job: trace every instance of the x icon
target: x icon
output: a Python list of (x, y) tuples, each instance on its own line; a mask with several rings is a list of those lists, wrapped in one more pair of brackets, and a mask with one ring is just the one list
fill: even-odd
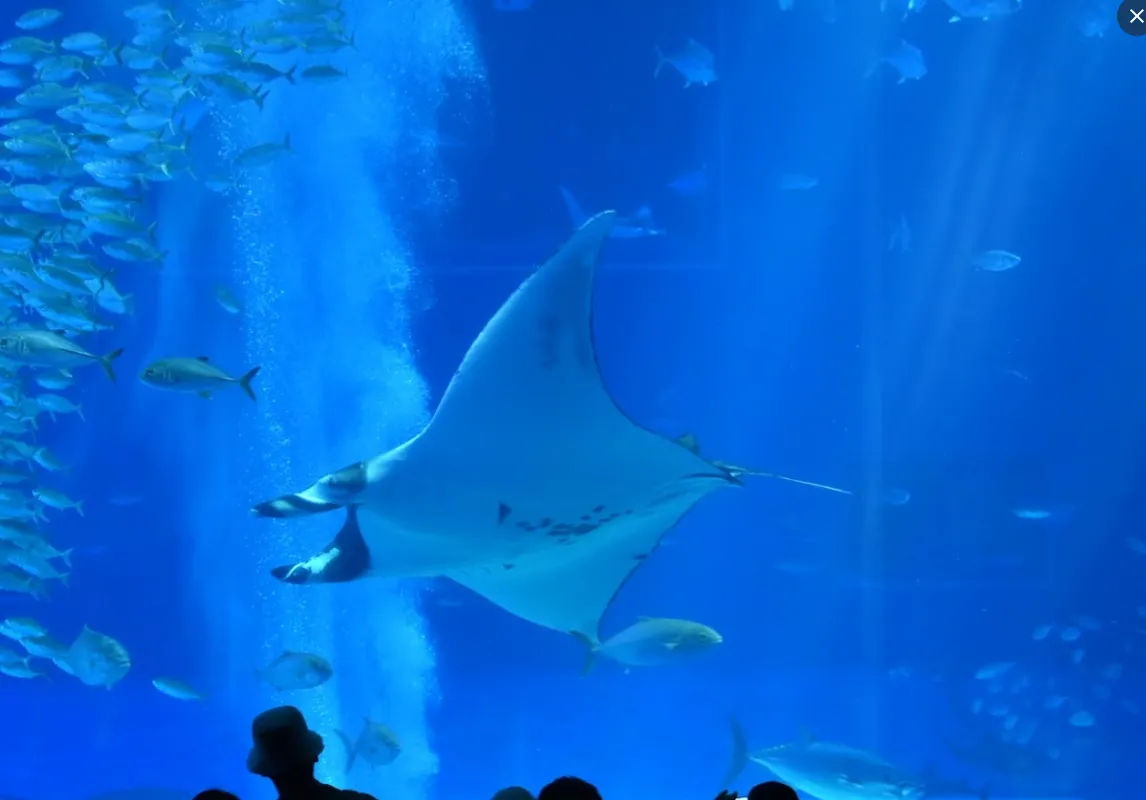
[(1131, 9), (1132, 16), (1131, 23), (1137, 22), (1146, 24), (1146, 19), (1143, 18), (1143, 14), (1146, 13), (1146, 9), (1141, 9), (1136, 11)]

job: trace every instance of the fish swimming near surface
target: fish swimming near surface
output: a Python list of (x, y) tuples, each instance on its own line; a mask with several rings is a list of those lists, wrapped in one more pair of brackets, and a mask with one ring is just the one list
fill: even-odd
[(737, 473), (633, 422), (621, 411), (605, 387), (598, 368), (591, 327), (594, 278), (600, 252), (616, 221), (615, 212), (605, 212), (590, 219), (507, 300), (473, 342), (427, 426), (412, 439), (385, 453), (328, 474), (306, 489), (259, 503), (252, 512), (259, 517), (290, 518), (346, 509), (344, 525), (327, 547), (310, 559), (272, 569), (274, 578), (293, 584), (337, 583), (369, 577), (447, 577), (512, 614), (540, 626), (599, 642), (599, 621), (633, 572), (656, 550), (662, 538), (700, 501), (717, 491), (743, 485)]

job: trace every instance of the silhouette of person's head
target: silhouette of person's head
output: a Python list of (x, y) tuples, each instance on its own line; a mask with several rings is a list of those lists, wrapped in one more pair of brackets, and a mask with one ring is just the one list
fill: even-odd
[(768, 781), (754, 786), (748, 793), (748, 800), (799, 800), (797, 793), (793, 788), (786, 784), (776, 781)]
[(324, 748), (323, 738), (309, 728), (301, 712), (293, 706), (283, 706), (268, 710), (258, 715), (252, 723), (252, 735), (253, 745), (247, 757), (247, 767), (250, 772), (277, 781), (312, 778), (315, 765)]
[(595, 786), (577, 777), (566, 776), (558, 778), (546, 785), (538, 795), (537, 800), (602, 800), (600, 793)]
[(201, 792), (196, 795), (192, 800), (240, 800), (237, 796), (224, 790), (216, 789), (209, 789)]
[(493, 796), (492, 800), (536, 800), (533, 795), (529, 790), (519, 786), (512, 786), (500, 790)]

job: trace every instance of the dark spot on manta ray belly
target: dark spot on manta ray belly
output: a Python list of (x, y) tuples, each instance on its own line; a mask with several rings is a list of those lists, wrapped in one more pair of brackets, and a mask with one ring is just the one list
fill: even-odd
[(508, 517), (512, 512), (512, 509), (507, 504), (499, 502), (498, 509), (498, 523), (501, 524), (505, 522)]
[(504, 570), (510, 570), (515, 568), (515, 565), (511, 563), (507, 563), (509, 564), (504, 564), (502, 565)]
[(604, 505), (597, 505), (586, 513), (580, 515), (576, 521), (554, 521), (547, 517), (536, 523), (517, 523), (523, 530), (536, 530), (548, 528), (547, 534), (558, 539), (563, 543), (573, 537), (582, 536), (592, 532), (623, 516), (634, 514), (633, 510), (611, 511)]

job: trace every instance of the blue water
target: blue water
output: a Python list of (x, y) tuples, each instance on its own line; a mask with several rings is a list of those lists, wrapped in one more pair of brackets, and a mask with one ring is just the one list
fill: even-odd
[[(1144, 299), (1138, 235), (1146, 173), (1137, 142), (1146, 127), (1136, 96), (1146, 43), (1119, 30), (1111, 2), (1029, 0), (1017, 14), (954, 23), (941, 0), (904, 15), (873, 0), (798, 0), (787, 12), (765, 1), (542, 0), (508, 11), (489, 0), (343, 0), (344, 16), (322, 12), (355, 46), (264, 59), (299, 79), (271, 81), (263, 109), (197, 91), (179, 103), (189, 157), (170, 180), (128, 181), (164, 264), (119, 263), (81, 242), (134, 304), (134, 315), (96, 314), (110, 329), (72, 337), (96, 355), (122, 347), (115, 384), (86, 366), (68, 395), (85, 417), (44, 415), (24, 439), (49, 447), (68, 469), (28, 467), (35, 482), (83, 501), (84, 515), (47, 508), (43, 534), (74, 553), (71, 577), (42, 600), (0, 591), (0, 618), (34, 617), (66, 645), (87, 625), (123, 643), (132, 669), (109, 690), (88, 686), (41, 658), (42, 679), (0, 678), (0, 795), (31, 799), (173, 800), (216, 785), (248, 798), (273, 797), (270, 784), (245, 772), (251, 717), (273, 704), (297, 704), (328, 742), (320, 776), (381, 798), (484, 797), (511, 783), (534, 788), (569, 772), (597, 782), (605, 797), (714, 797), (730, 757), (729, 715), (740, 719), (754, 749), (814, 736), (868, 750), (918, 777), (932, 796), (1134, 798), (1146, 693), (1146, 534), (1141, 534)], [(664, 235), (609, 241), (598, 277), (593, 324), (603, 379), (628, 416), (667, 436), (695, 433), (706, 456), (849, 490), (851, 496), (761, 477), (702, 502), (623, 588), (603, 622), (606, 636), (646, 615), (702, 621), (724, 636), (713, 652), (652, 668), (603, 663), (585, 678), (577, 640), (531, 624), (444, 580), (368, 580), (339, 586), (284, 586), (267, 573), (318, 551), (342, 519), (256, 520), (249, 507), (406, 441), (425, 424), (473, 339), (501, 304), (573, 229), (558, 186), (588, 210), (649, 211)], [(0, 13), (5, 37), (96, 32), (108, 40), (104, 71), (61, 81), (66, 86), (133, 80), (107, 53), (135, 34), (127, 0), (62, 4), (63, 19), (39, 32), (9, 25), (34, 4), (10, 0)], [(209, 399), (157, 390), (137, 378), (150, 361), (205, 355), (233, 376), (259, 365), (255, 404), (231, 388)], [(173, 4), (182, 32), (221, 30), (242, 50), (261, 21), (289, 13), (289, 3)], [(390, 726), (403, 745), (393, 765), (344, 771), (336, 729), (357, 733), (364, 715)], [(336, 678), (315, 690), (276, 692), (255, 674), (285, 649), (329, 658)], [(714, 54), (717, 80), (695, 87), (656, 60), (691, 38)], [(899, 85), (889, 64), (864, 74), (903, 37), (923, 53), (927, 74)], [(289, 134), (292, 148), (261, 167), (235, 167), (238, 153)], [(204, 697), (185, 703), (155, 691), (154, 677), (184, 680)], [(975, 256), (994, 249), (1022, 256), (1009, 271), (976, 270)], [(0, 108), (17, 108), (32, 67), (0, 65), (25, 77), (23, 88), (0, 88)], [(55, 329), (29, 309), (16, 307), (8, 328)], [(332, 82), (304, 81), (300, 71), (321, 64), (346, 73)], [(229, 315), (212, 296), (222, 282), (245, 308)], [(769, 773), (752, 764), (737, 783), (742, 792)], [(43, 260), (58, 246), (40, 238), (28, 252)], [(35, 391), (29, 368), (4, 384)], [(164, 63), (175, 69), (188, 51), (172, 44)], [(76, 133), (47, 109), (35, 115)], [(28, 212), (5, 199), (0, 215)], [(1002, 662), (1001, 678), (975, 675)]]

